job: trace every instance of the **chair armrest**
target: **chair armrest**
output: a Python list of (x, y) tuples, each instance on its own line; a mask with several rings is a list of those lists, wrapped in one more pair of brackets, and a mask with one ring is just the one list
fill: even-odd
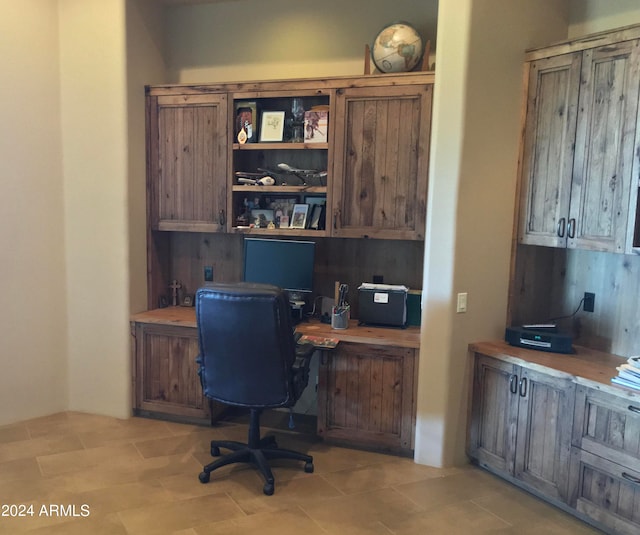
[(308, 343), (303, 343), (301, 344), (297, 344), (295, 349), (296, 353), (296, 357), (292, 367), (292, 374), (296, 401), (298, 399), (308, 384), (309, 374), (309, 370), (311, 358), (315, 351), (315, 345)]

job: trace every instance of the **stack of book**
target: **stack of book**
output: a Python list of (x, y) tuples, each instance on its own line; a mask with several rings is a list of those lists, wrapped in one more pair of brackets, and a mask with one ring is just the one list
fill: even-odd
[(640, 390), (640, 356), (633, 356), (628, 358), (627, 362), (617, 367), (618, 375), (610, 379), (613, 383), (638, 390)]

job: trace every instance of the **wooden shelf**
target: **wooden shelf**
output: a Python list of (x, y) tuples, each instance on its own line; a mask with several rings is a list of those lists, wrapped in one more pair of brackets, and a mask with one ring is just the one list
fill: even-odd
[(298, 143), (276, 142), (272, 142), (268, 143), (247, 143), (245, 144), (233, 143), (233, 150), (306, 150), (328, 150), (328, 143)]
[(308, 193), (327, 194), (327, 186), (263, 186), (241, 185), (235, 185), (231, 188), (233, 192), (245, 192), (249, 193), (253, 192), (258, 193), (294, 193), (292, 194)]
[(283, 228), (281, 229), (277, 228), (273, 229), (249, 227), (234, 227), (230, 230), (235, 233), (248, 234), (283, 236), (308, 237), (323, 237), (327, 236), (326, 230), (302, 229)]

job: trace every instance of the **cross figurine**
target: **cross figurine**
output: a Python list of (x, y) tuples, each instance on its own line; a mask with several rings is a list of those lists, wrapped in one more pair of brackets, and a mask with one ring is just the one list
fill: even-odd
[(175, 279), (174, 279), (169, 286), (172, 290), (172, 298), (173, 306), (177, 306), (178, 302), (178, 297), (177, 295), (178, 289), (182, 287), (180, 283)]

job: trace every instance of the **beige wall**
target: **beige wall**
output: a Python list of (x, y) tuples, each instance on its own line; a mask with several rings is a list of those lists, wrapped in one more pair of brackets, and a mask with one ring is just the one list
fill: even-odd
[[(424, 301), (419, 379), (416, 457), (417, 462), (438, 466), (463, 463), (467, 417), (468, 376), (467, 346), (470, 341), (503, 337), (505, 325), (522, 95), (522, 69), (524, 49), (567, 37), (568, 3), (555, 0), (450, 0), (440, 4), (435, 99), (427, 231), (425, 254)], [(468, 313), (458, 315), (455, 310), (457, 292), (468, 292)]]
[(58, 33), (55, 0), (0, 0), (0, 69), (2, 76), (0, 87), (0, 154), (3, 193), (0, 197), (0, 228), (2, 308), (0, 312), (0, 368), (0, 425), (63, 410), (67, 405), (66, 394), (66, 280), (64, 264), (64, 230), (62, 152), (60, 137), (60, 119), (58, 60)]
[(570, 0), (570, 14), (569, 37), (580, 37), (588, 34), (640, 23), (640, 2), (636, 0)]
[(146, 177), (145, 152), (145, 85), (165, 82), (166, 72), (163, 53), (164, 29), (162, 20), (163, 10), (159, 3), (149, 0), (129, 0), (126, 7), (127, 102), (128, 168), (128, 217), (129, 253), (129, 299), (131, 312), (138, 312), (147, 309), (146, 260)]
[(367, 0), (325, 0), (321, 2), (302, 2), (291, 0), (244, 0), (217, 4), (170, 8), (167, 12), (167, 54), (170, 80), (178, 82), (224, 81), (331, 76), (362, 74), (364, 63), (364, 48), (385, 24), (398, 20), (406, 20), (414, 24), (426, 39), (435, 39), (438, 0), (397, 0), (393, 2), (376, 2), (374, 7)]
[(130, 414), (130, 338), (128, 322), (129, 310), (127, 130), (126, 113), (125, 0), (59, 0), (62, 122), (65, 198), (65, 228), (67, 283), (69, 409), (125, 417)]

